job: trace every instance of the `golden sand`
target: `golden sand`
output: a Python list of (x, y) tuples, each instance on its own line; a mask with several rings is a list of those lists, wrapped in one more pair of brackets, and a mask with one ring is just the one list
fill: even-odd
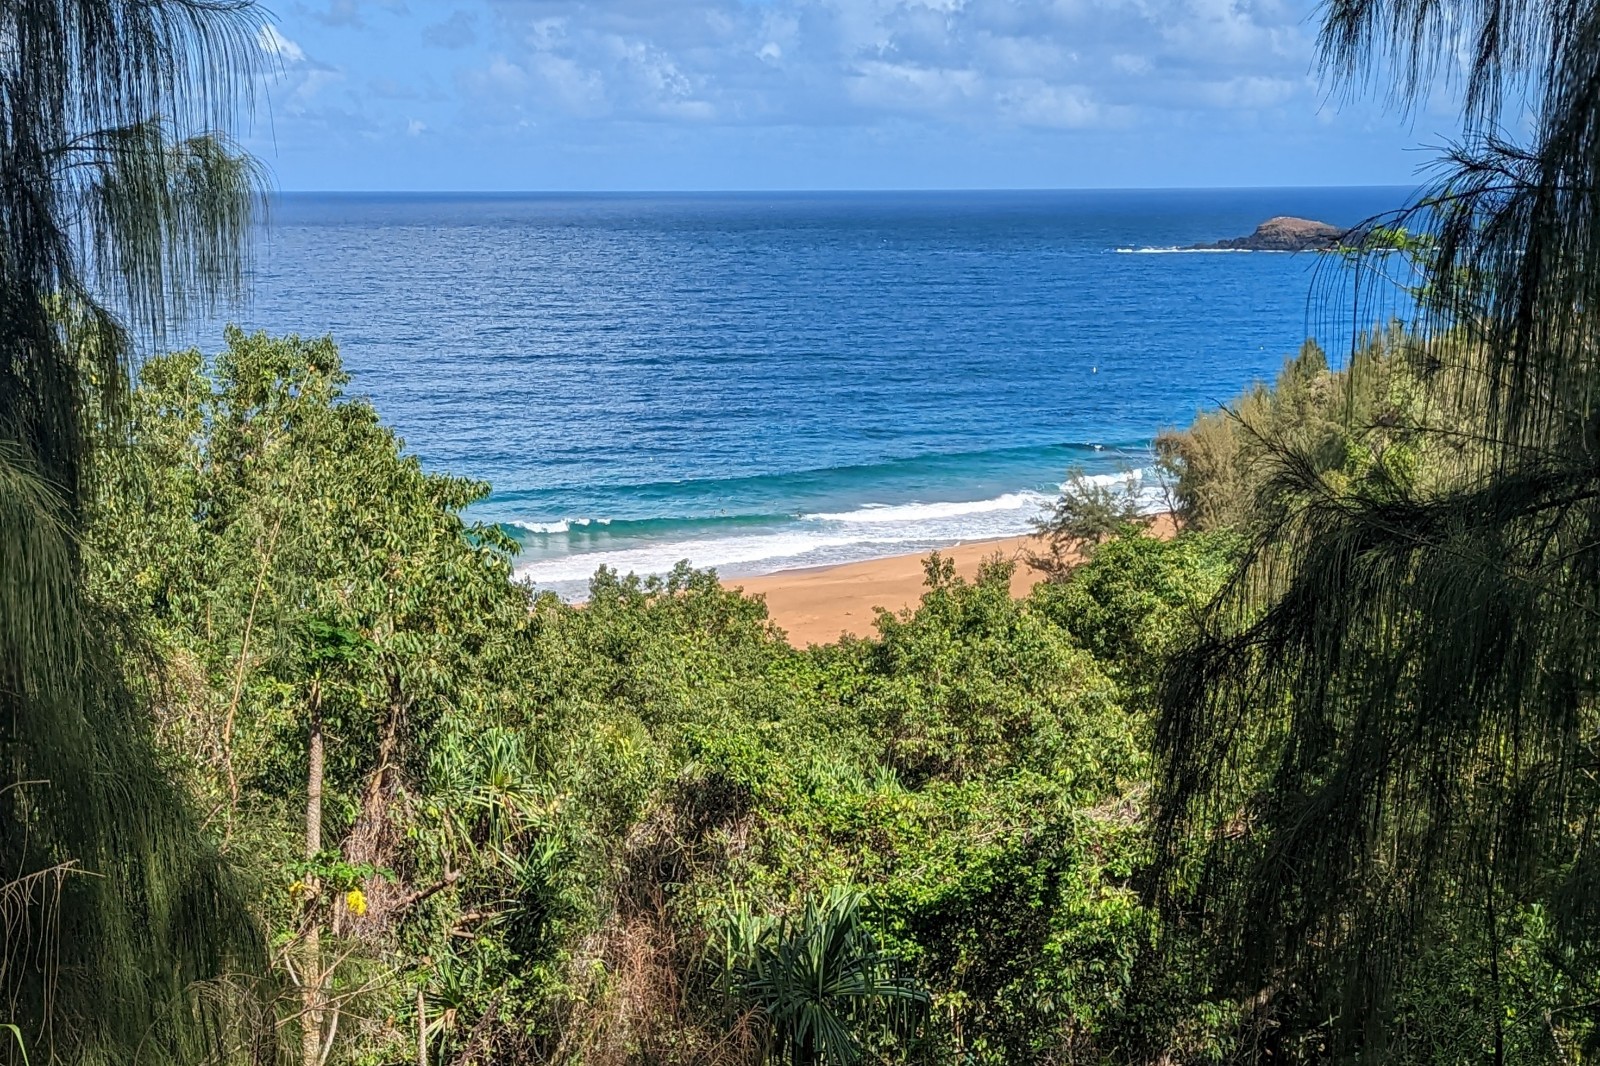
[[(845, 633), (861, 636), (873, 635), (877, 607), (896, 612), (916, 607), (924, 590), (924, 561), (928, 552), (823, 567), (786, 571), (755, 577), (726, 579), (724, 585), (765, 597), (770, 615), (796, 647), (835, 642)], [(954, 561), (958, 575), (971, 581), (982, 561), (996, 556), (1016, 562), (1011, 584), (1013, 596), (1025, 596), (1044, 576), (1024, 562), (1028, 551), (1047, 553), (1043, 540), (1025, 536), (965, 543), (939, 550), (941, 555)], [(1152, 527), (1152, 534), (1165, 539), (1173, 534), (1172, 518), (1162, 515)]]

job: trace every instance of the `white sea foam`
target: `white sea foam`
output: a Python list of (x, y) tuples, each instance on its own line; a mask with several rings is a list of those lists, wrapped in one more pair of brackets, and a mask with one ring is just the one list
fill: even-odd
[(578, 518), (576, 519), (563, 519), (546, 522), (537, 522), (514, 520), (510, 524), (529, 533), (549, 535), (567, 533), (572, 530), (596, 525), (601, 526), (610, 525), (612, 518)]
[(858, 509), (846, 512), (807, 514), (803, 519), (846, 523), (873, 523), (914, 522), (1004, 511), (1025, 510), (1036, 513), (1049, 502), (1047, 497), (1037, 492), (1006, 493), (989, 500), (957, 502), (914, 503), (897, 505), (868, 504)]
[[(1168, 484), (1152, 470), (1135, 469), (1129, 472), (1088, 475), (1082, 476), (1081, 480), (1088, 485), (1101, 486), (1128, 490), (1137, 499), (1140, 512), (1144, 514), (1156, 514), (1170, 509), (1172, 505)], [(1063, 492), (1071, 482), (1062, 485)]]
[(524, 521), (512, 521), (512, 525), (529, 533), (538, 534), (557, 534), (569, 532), (571, 524), (566, 520), (556, 520), (558, 521), (540, 523)]
[[(579, 553), (535, 562), (519, 567), (516, 574), (539, 585), (556, 585), (587, 580), (601, 566), (612, 567), (621, 573), (662, 574), (672, 569), (679, 561), (687, 559), (697, 567), (714, 567), (747, 574), (896, 553), (890, 546), (906, 543), (903, 537), (829, 535), (798, 529), (792, 532), (693, 539), (625, 549)], [(863, 549), (859, 551), (840, 551), (847, 548)]]
[(624, 545), (609, 549), (528, 561), (517, 568), (518, 576), (569, 597), (581, 596), (596, 568), (608, 565), (621, 573), (662, 574), (685, 558), (698, 568), (714, 567), (726, 576), (747, 576), (787, 569), (831, 564), (924, 551), (968, 541), (1013, 536), (1031, 532), (1048, 499), (1041, 493), (1013, 493), (991, 500), (966, 502), (865, 506), (854, 511), (803, 516), (776, 530), (734, 534), (689, 536), (664, 542)]
[[(614, 548), (527, 561), (518, 567), (518, 575), (570, 598), (582, 597), (595, 570), (604, 565), (621, 573), (664, 574), (684, 558), (698, 568), (715, 567), (722, 575), (735, 577), (925, 551), (966, 542), (1030, 534), (1052, 500), (1051, 494), (1034, 491), (1015, 491), (984, 500), (867, 504), (849, 511), (812, 513), (797, 517), (779, 529), (738, 533), (687, 535), (669, 541), (620, 543)], [(1086, 483), (1116, 487), (1129, 485), (1148, 514), (1167, 507), (1163, 484), (1148, 471), (1085, 475)]]
[(1119, 247), (1114, 250), (1119, 254), (1239, 254), (1260, 251), (1273, 251), (1269, 249), (1232, 248), (1208, 248), (1174, 247)]
[[(1088, 475), (1080, 475), (1080, 480), (1086, 484), (1100, 486), (1108, 486), (1139, 485), (1143, 481), (1145, 473), (1142, 469), (1124, 472)], [(1063, 491), (1070, 482), (1064, 482), (1062, 486)]]

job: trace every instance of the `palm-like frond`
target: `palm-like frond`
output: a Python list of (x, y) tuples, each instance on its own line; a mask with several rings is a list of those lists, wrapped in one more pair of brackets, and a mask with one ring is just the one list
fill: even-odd
[(1477, 0), (1444, 4), (1431, 0), (1328, 0), (1323, 6), (1319, 44), (1325, 69), (1347, 85), (1382, 76), (1392, 78), (1396, 100), (1406, 106), (1416, 105), (1435, 92), (1460, 86), (1468, 121), (1492, 126), (1508, 103), (1517, 104), (1525, 93), (1538, 91), (1568, 51), (1581, 45), (1581, 36), (1573, 32), (1588, 6), (1583, 0), (1519, 0), (1511, 3)]
[(258, 999), (206, 992), (210, 983), (259, 957), (262, 947), (238, 888), (214, 851), (205, 845), (150, 741), (146, 711), (120, 658), (130, 653), (116, 622), (84, 598), (77, 544), (88, 494), (94, 427), (113, 422), (124, 388), (132, 331), (154, 334), (172, 317), (240, 286), (240, 252), (259, 198), (257, 170), (208, 133), (229, 128), (247, 98), (259, 52), (255, 9), (233, 0), (20, 0), (0, 6), (0, 548), (0, 761), (0, 865), (12, 876), (69, 866), (75, 871), (48, 900), (30, 897), (6, 908), (7, 943), (0, 969), (0, 1002), (36, 1062), (194, 1062), (208, 1055), (255, 1056), (230, 1038), (230, 1022)]
[(850, 1066), (863, 1060), (863, 1036), (910, 1036), (929, 1003), (926, 993), (902, 976), (862, 920), (860, 892), (837, 887), (807, 902), (798, 915), (777, 919), (739, 909), (723, 917), (723, 990), (757, 1009), (770, 1031), (772, 1046), (779, 1059), (795, 1066)]
[[(1425, 0), (1336, 0), (1325, 9), (1324, 57), (1346, 77), (1374, 68), (1395, 76), (1398, 94), (1414, 100), (1464, 54), (1466, 141), (1442, 160), (1440, 178), (1399, 221), (1432, 238), (1415, 369), (1428, 384), (1431, 413), (1418, 432), (1454, 442), (1448, 456), (1414, 477), (1381, 470), (1357, 486), (1325, 483), (1311, 460), (1279, 442), (1275, 493), (1291, 502), (1282, 524), (1261, 538), (1215, 613), (1213, 628), (1171, 670), (1158, 742), (1166, 766), (1161, 823), (1171, 895), (1232, 948), (1233, 975), (1252, 990), (1292, 987), (1328, 1001), (1346, 1038), (1376, 1055), (1388, 1035), (1390, 995), (1429, 946), (1453, 940), (1490, 990), (1472, 1010), (1499, 1048), (1504, 1042), (1503, 930), (1525, 908), (1552, 904), (1562, 963), (1591, 968), (1600, 957), (1600, 909), (1594, 902), (1600, 737), (1600, 283), (1600, 6), (1590, 2), (1433, 4)], [(1534, 115), (1532, 144), (1517, 148), (1491, 129), (1504, 105), (1527, 103)]]
[[(26, 443), (53, 481), (74, 497), (85, 450), (80, 416), (84, 384), (47, 303), (121, 307), (139, 328), (156, 329), (199, 302), (238, 290), (243, 239), (259, 202), (260, 173), (211, 132), (230, 128), (248, 94), (261, 53), (255, 8), (234, 0), (24, 0), (0, 10), (0, 216), (0, 423), (0, 430)], [(97, 373), (104, 380), (121, 373), (127, 351), (103, 345)]]
[(219, 298), (242, 291), (242, 250), (260, 219), (263, 204), (259, 192), (265, 178), (257, 161), (230, 148), (226, 139), (215, 135), (178, 136), (158, 122), (148, 122), (99, 132), (76, 149), (83, 154), (84, 182), (75, 190), (80, 244), (90, 251), (92, 277), (115, 286), (118, 299), (145, 329), (160, 332), (171, 318), (182, 318), (195, 311), (215, 311)]

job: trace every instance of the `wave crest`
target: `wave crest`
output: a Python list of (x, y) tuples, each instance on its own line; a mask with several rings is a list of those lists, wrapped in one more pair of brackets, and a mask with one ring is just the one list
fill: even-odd
[(1048, 497), (1038, 492), (1005, 493), (992, 499), (963, 502), (912, 503), (899, 505), (877, 504), (866, 504), (857, 509), (845, 512), (821, 512), (801, 516), (804, 520), (827, 521), (849, 524), (911, 522), (1022, 509), (1038, 510), (1049, 502)]
[(513, 520), (508, 524), (528, 533), (542, 535), (550, 535), (568, 533), (575, 529), (596, 526), (606, 526), (611, 524), (612, 518), (586, 518), (564, 519), (542, 522)]
[[(518, 528), (543, 533), (516, 567), (518, 576), (572, 599), (585, 595), (589, 578), (603, 565), (622, 573), (663, 574), (682, 560), (735, 577), (929, 551), (961, 543), (1031, 534), (1052, 503), (1055, 494), (1039, 490), (1017, 490), (978, 500), (866, 503), (848, 510), (787, 514), (618, 520), (605, 530), (606, 519), (518, 522)], [(1137, 496), (1141, 510), (1151, 514), (1165, 508), (1164, 486), (1152, 471), (1136, 470), (1082, 476), (1086, 484), (1115, 487), (1125, 485)], [(563, 545), (558, 533), (564, 526), (574, 539)]]
[(1119, 247), (1114, 250), (1118, 254), (1243, 254), (1259, 251), (1274, 251), (1270, 249), (1233, 248), (1200, 248), (1171, 246), (1173, 247)]

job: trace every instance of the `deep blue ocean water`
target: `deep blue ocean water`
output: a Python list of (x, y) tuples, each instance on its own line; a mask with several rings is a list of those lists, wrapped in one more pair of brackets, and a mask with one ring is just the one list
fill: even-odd
[[(495, 490), (475, 516), (505, 524), (524, 546), (518, 570), (539, 584), (573, 595), (599, 564), (658, 573), (683, 557), (733, 576), (919, 550), (1025, 530), (1072, 465), (1103, 476), (1144, 468), (1153, 434), (1273, 373), (1309, 334), (1338, 354), (1359, 324), (1326, 256), (1269, 254), (1143, 254), (1247, 232), (1269, 215), (1294, 214), (1346, 225), (1402, 204), (1407, 190), (1364, 188), (1200, 191), (626, 195), (283, 195), (257, 255), (252, 304), (236, 318), (249, 328), (335, 336), (355, 383), (429, 467), (492, 481)], [(209, 325), (199, 340), (215, 348), (221, 327)]]

